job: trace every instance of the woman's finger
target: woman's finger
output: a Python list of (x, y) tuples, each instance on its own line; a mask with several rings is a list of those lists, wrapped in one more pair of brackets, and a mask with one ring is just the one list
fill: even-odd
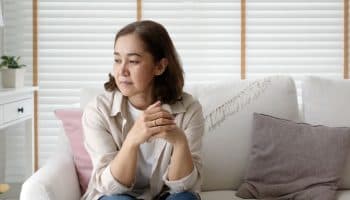
[(176, 124), (169, 124), (171, 125), (166, 125), (151, 127), (149, 131), (149, 132), (151, 135), (152, 136), (158, 133), (164, 132), (166, 131), (170, 131), (176, 129), (177, 125), (176, 127)]
[(173, 119), (161, 118), (157, 118), (157, 119), (149, 121), (146, 122), (147, 126), (148, 127), (152, 127), (159, 126), (168, 125), (175, 124), (175, 121)]
[(162, 118), (173, 120), (175, 118), (167, 111), (163, 110), (161, 111), (153, 114), (149, 114), (145, 116), (145, 120), (148, 121), (152, 121), (157, 119)]
[(175, 121), (172, 119), (163, 118), (159, 118), (155, 120), (155, 124), (156, 126), (169, 125), (175, 124)]
[(151, 128), (152, 127), (158, 126), (156, 125), (156, 121), (154, 120), (151, 121), (147, 121), (146, 124), (146, 126)]
[(149, 115), (152, 114), (163, 111), (165, 111), (160, 105), (158, 106), (152, 107), (148, 109), (147, 108), (144, 112)]
[(159, 100), (157, 101), (149, 106), (148, 106), (146, 110), (149, 110), (156, 107), (161, 105), (161, 103)]

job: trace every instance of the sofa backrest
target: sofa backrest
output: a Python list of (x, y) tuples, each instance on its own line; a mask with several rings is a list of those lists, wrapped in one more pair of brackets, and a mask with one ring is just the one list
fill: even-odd
[(294, 120), (298, 120), (299, 117), (296, 90), (294, 82), (291, 77), (281, 76), (274, 76), (261, 79), (253, 80), (245, 80), (229, 81), (214, 83), (207, 83), (190, 85), (185, 89), (198, 98), (202, 105), (205, 119), (206, 119), (206, 130), (203, 142), (203, 155), (202, 153), (204, 175), (202, 189), (203, 191), (218, 190), (228, 190), (237, 189), (243, 180), (248, 161), (249, 149), (250, 149), (252, 118), (254, 112), (267, 114), (282, 118)]
[[(304, 120), (308, 123), (324, 125), (332, 127), (350, 127), (350, 109), (349, 105), (350, 93), (350, 80), (341, 80), (324, 78), (309, 76), (303, 81), (302, 88)], [(344, 174), (341, 177), (339, 188), (342, 189), (350, 189), (350, 151), (345, 162)]]

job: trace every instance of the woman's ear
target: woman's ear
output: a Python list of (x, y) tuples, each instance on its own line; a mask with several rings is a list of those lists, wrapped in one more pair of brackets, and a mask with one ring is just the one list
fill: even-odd
[(168, 65), (168, 59), (166, 58), (162, 58), (158, 63), (156, 66), (155, 73), (156, 76), (158, 76), (162, 74), (163, 74), (163, 73), (166, 69)]

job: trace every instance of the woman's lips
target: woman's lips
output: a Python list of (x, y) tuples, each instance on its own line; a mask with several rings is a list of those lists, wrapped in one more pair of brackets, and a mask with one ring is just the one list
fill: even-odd
[(130, 85), (133, 83), (130, 81), (119, 81), (121, 84)]

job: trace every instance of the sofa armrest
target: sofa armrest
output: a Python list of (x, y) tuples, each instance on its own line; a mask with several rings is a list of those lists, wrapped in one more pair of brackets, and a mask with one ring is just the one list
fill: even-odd
[(73, 158), (68, 154), (63, 155), (58, 155), (53, 159), (49, 161), (41, 168), (24, 182), (21, 192), (20, 197), (21, 200), (64, 200), (79, 200), (81, 195), (79, 185), (78, 179), (73, 161)]

